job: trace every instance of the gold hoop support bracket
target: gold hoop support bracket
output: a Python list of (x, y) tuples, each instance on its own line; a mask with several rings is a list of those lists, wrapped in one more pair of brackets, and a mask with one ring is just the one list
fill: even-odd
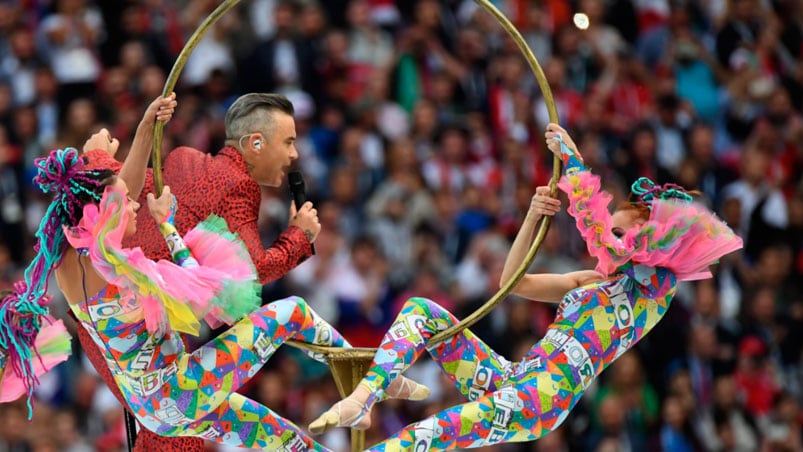
[[(285, 343), (294, 347), (323, 355), (328, 363), (331, 373), (341, 397), (345, 398), (352, 392), (367, 373), (378, 349), (372, 348), (344, 348), (317, 345), (291, 340)], [(365, 431), (351, 429), (350, 435), (351, 439), (351, 451), (356, 452), (365, 450)]]
[[(224, 0), (210, 15), (206, 17), (190, 37), (177, 58), (168, 76), (162, 92), (163, 97), (170, 95), (173, 91), (183, 69), (190, 56), (210, 27), (214, 25), (220, 18), (232, 8), (239, 3), (240, 0)], [(154, 126), (153, 140), (152, 161), (153, 174), (156, 196), (161, 196), (164, 185), (162, 175), (162, 158), (161, 153), (164, 122), (157, 120)]]
[[(551, 218), (547, 216), (543, 216), (539, 224), (536, 236), (523, 261), (508, 281), (503, 284), (499, 291), (474, 312), (456, 324), (432, 337), (429, 342), (429, 348), (458, 334), (484, 317), (504, 299), (522, 278), (532, 263), (547, 233)], [(539, 85), (548, 110), (550, 122), (558, 123), (558, 115), (553, 95), (545, 75), (534, 54), (520, 33), (501, 11), (487, 0), (474, 0), (478, 4), (494, 17), (497, 21), (513, 39), (528, 63)], [(557, 182), (560, 176), (561, 166), (560, 160), (556, 155), (553, 159), (553, 171), (549, 186), (551, 196), (555, 196), (557, 192)]]

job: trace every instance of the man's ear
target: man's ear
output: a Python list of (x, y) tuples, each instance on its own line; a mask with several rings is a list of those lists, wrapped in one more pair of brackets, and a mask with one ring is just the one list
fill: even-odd
[(265, 145), (265, 139), (261, 133), (256, 133), (249, 137), (249, 141), (251, 145), (256, 151), (258, 154), (262, 150)]

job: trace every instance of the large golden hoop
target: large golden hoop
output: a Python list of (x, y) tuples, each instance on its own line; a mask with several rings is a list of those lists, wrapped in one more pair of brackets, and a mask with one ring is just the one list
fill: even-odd
[[(511, 278), (501, 286), (500, 290), (495, 294), (479, 308), (460, 322), (432, 337), (429, 342), (429, 347), (449, 339), (469, 327), (488, 314), (500, 301), (506, 297), (522, 278), (532, 263), (546, 235), (552, 217), (543, 216), (537, 231), (536, 236), (523, 261)], [(558, 123), (558, 114), (552, 93), (545, 75), (534, 54), (520, 33), (504, 15), (492, 4), (487, 0), (474, 0), (482, 7), (504, 28), (513, 39), (527, 61), (539, 85), (547, 107), (549, 116), (551, 122)], [(557, 184), (560, 174), (560, 160), (556, 155), (553, 159), (553, 168), (552, 177), (549, 184), (550, 192), (553, 197), (557, 194)]]
[[(224, 0), (210, 15), (206, 17), (190, 37), (178, 56), (167, 78), (162, 92), (162, 96), (167, 96), (172, 93), (183, 69), (190, 55), (211, 26), (221, 17), (239, 2), (239, 0)], [(152, 152), (152, 163), (155, 188), (157, 197), (161, 195), (163, 188), (161, 148), (164, 122), (157, 120), (154, 126), (154, 131), (153, 135), (154, 145)]]
[[(319, 346), (290, 340), (288, 345), (325, 355), (339, 390), (344, 397), (351, 392), (365, 373), (376, 350), (371, 348), (349, 349)], [(536, 236), (523, 261), (514, 274), (492, 297), (473, 313), (457, 324), (435, 335), (430, 341), (430, 346), (449, 339), (475, 323), (489, 313), (501, 300), (505, 298), (524, 275), (531, 264), (546, 235), (550, 222), (550, 216), (544, 216), (539, 224)], [(477, 4), (487, 11), (513, 39), (528, 63), (538, 83), (546, 104), (551, 122), (558, 123), (558, 115), (553, 96), (545, 75), (534, 54), (513, 24), (492, 4), (487, 0), (475, 0)], [(221, 17), (233, 7), (238, 4), (240, 0), (224, 0), (198, 27), (190, 37), (177, 58), (163, 88), (163, 96), (169, 95), (174, 89), (182, 70), (188, 58), (210, 27)], [(154, 144), (152, 162), (155, 187), (157, 196), (161, 194), (163, 188), (161, 148), (164, 123), (157, 120), (154, 129)], [(553, 197), (557, 192), (557, 184), (560, 174), (560, 159), (554, 156), (552, 177), (549, 187)], [(358, 451), (364, 449), (364, 432), (352, 431), (352, 451)]]

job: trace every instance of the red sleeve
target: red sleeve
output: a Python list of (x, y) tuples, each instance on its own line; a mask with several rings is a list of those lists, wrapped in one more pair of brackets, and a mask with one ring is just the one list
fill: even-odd
[(260, 236), (257, 223), (259, 205), (260, 201), (259, 196), (242, 196), (248, 189), (237, 186), (222, 198), (226, 204), (221, 211), (231, 231), (237, 233), (247, 247), (257, 270), (261, 283), (267, 283), (279, 279), (311, 255), (311, 245), (303, 231), (297, 227), (290, 227), (281, 234), (268, 249), (264, 249)]

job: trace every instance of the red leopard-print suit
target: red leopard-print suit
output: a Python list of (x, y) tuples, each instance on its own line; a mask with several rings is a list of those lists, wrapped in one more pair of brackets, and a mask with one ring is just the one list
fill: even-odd
[[(257, 223), (261, 194), (260, 188), (247, 172), (246, 164), (237, 150), (226, 146), (215, 157), (187, 147), (179, 147), (168, 154), (164, 162), (163, 179), (177, 199), (178, 205), (175, 223), (177, 229), (182, 235), (213, 213), (225, 219), (230, 229), (238, 234), (248, 248), (263, 284), (277, 280), (312, 254), (310, 243), (300, 228), (288, 227), (269, 248), (265, 250), (260, 239)], [(156, 223), (148, 212), (145, 195), (154, 191), (152, 172), (149, 168), (139, 203), (143, 206), (137, 216), (137, 233), (123, 242), (126, 247), (141, 247), (150, 259), (171, 259), (169, 252)], [(171, 451), (178, 452), (204, 452), (204, 440), (194, 437), (178, 438), (162, 437), (140, 427), (134, 451), (151, 452)], [(78, 336), (84, 352), (104, 381), (122, 404), (126, 406), (102, 355), (102, 351), (96, 346), (86, 330), (78, 323)], [(102, 150), (93, 150), (84, 154), (89, 160), (88, 168), (109, 168), (117, 172), (122, 165)]]

